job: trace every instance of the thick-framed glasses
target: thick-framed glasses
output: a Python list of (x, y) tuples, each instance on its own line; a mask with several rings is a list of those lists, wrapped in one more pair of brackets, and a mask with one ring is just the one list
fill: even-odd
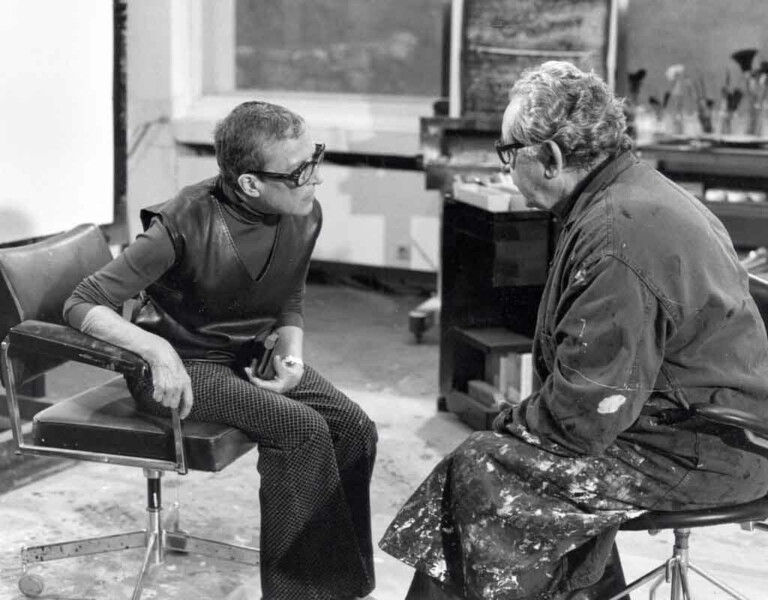
[(526, 143), (514, 142), (506, 144), (500, 139), (495, 142), (494, 146), (499, 158), (503, 165), (510, 165), (511, 169), (515, 168), (517, 154), (520, 149), (526, 147)]
[(262, 177), (287, 181), (292, 183), (296, 187), (300, 187), (309, 183), (320, 165), (324, 157), (325, 146), (322, 142), (315, 145), (315, 150), (311, 158), (300, 165), (290, 173), (280, 173), (265, 171), (256, 171), (251, 173)]

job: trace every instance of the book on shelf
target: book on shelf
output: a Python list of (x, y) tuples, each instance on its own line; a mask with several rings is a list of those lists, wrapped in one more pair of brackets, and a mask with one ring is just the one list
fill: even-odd
[(533, 372), (532, 356), (530, 352), (522, 353), (511, 352), (502, 354), (494, 354), (487, 357), (485, 378), (488, 383), (498, 390), (509, 404), (518, 404), (535, 391), (535, 376)]

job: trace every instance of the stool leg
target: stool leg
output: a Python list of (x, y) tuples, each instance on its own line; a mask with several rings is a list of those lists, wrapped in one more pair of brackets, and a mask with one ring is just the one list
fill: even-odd
[(688, 584), (687, 569), (689, 565), (681, 563), (678, 563), (679, 575), (680, 584), (682, 589), (682, 593), (684, 600), (693, 600), (692, 595), (691, 597), (689, 586)]
[(741, 594), (730, 586), (691, 563), (687, 566), (693, 571), (737, 600), (750, 600)]
[[(660, 582), (664, 580), (664, 573), (667, 568), (666, 564), (663, 564), (635, 580), (622, 591), (606, 600), (619, 600), (629, 595), (629, 593), (641, 587), (652, 580), (657, 579), (653, 586), (652, 590), (656, 588)], [(653, 599), (653, 594), (650, 598)]]
[(664, 576), (660, 576), (653, 582), (649, 590), (649, 600), (655, 600), (657, 591), (661, 584), (665, 580)]
[(674, 562), (671, 575), (671, 600), (690, 600), (687, 590), (687, 578), (684, 591), (682, 581), (685, 576), (684, 574), (687, 569), (690, 529), (674, 529), (674, 533), (675, 541), (673, 549), (673, 558)]

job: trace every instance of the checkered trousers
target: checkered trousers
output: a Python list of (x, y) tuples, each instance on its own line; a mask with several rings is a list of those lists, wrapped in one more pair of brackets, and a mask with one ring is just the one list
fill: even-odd
[[(299, 385), (284, 395), (261, 389), (250, 383), (241, 371), (228, 365), (199, 361), (184, 361), (192, 382), (194, 401), (189, 419), (227, 424), (244, 431), (259, 444), (258, 470), (261, 476), (261, 574), (263, 595), (266, 600), (332, 600), (366, 595), (374, 588), (374, 577), (369, 488), (376, 452), (377, 433), (375, 425), (359, 407), (307, 365)], [(128, 381), (129, 387), (140, 408), (154, 414), (168, 415), (168, 410), (151, 399), (151, 382)]]

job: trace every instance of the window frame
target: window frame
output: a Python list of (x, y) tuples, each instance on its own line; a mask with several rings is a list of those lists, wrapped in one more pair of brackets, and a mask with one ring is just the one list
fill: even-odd
[[(420, 153), (420, 118), (433, 116), (433, 106), (438, 97), (295, 92), (256, 89), (234, 90), (235, 66), (233, 58), (235, 50), (235, 0), (191, 0), (174, 5), (175, 22), (180, 29), (172, 52), (182, 60), (186, 57), (189, 67), (180, 70), (178, 82), (181, 89), (177, 90), (173, 123), (174, 135), (178, 142), (188, 144), (210, 144), (215, 123), (241, 102), (255, 98), (281, 104), (301, 114), (307, 121), (316, 140), (325, 143), (328, 152), (414, 156)], [(234, 89), (230, 92), (218, 92), (222, 89)]]

